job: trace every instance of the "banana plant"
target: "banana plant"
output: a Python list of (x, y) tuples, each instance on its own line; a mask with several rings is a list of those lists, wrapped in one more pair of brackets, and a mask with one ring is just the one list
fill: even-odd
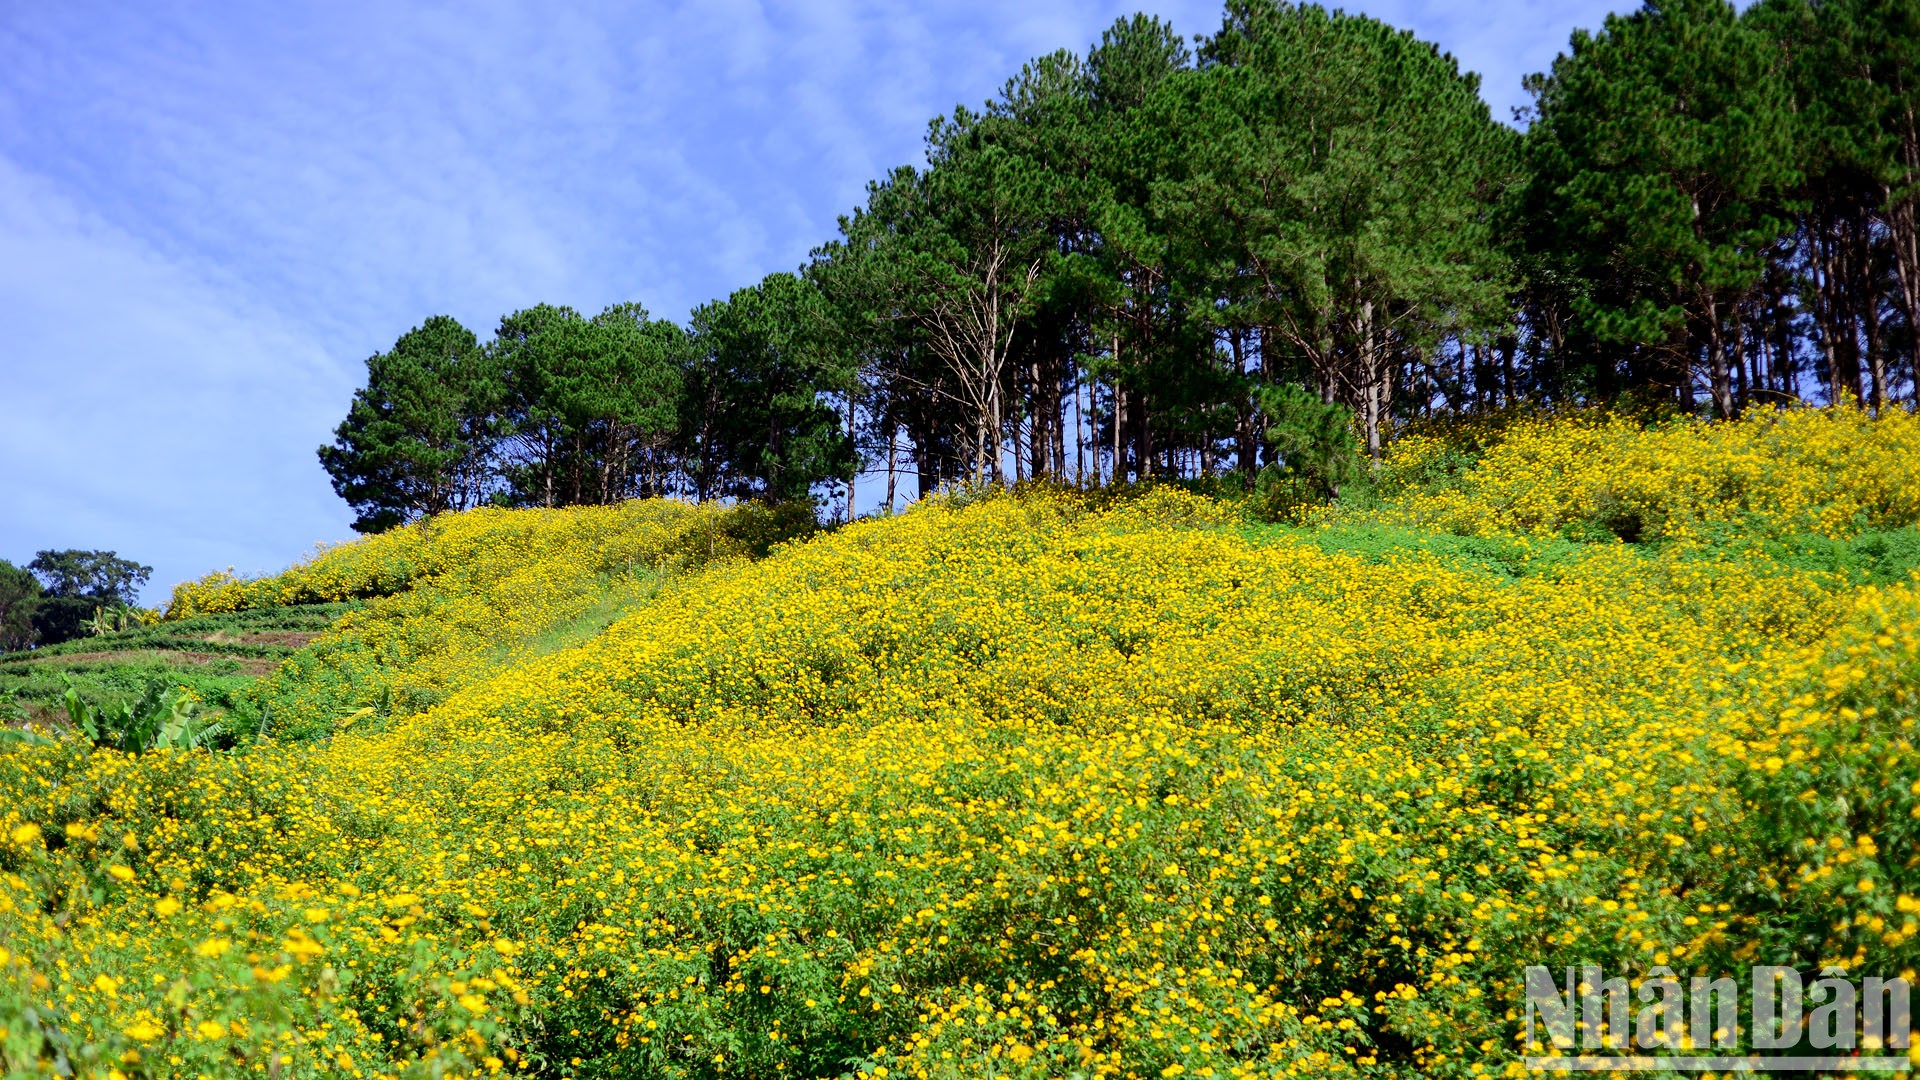
[(167, 687), (162, 681), (151, 681), (136, 702), (96, 706), (83, 699), (69, 677), (63, 698), (71, 723), (97, 745), (135, 754), (160, 748), (186, 750), (210, 747), (226, 730), (220, 722), (206, 718), (198, 702), (183, 689)]
[(94, 637), (136, 628), (144, 623), (145, 617), (139, 609), (123, 604), (116, 604), (103, 608), (96, 608), (94, 617), (85, 624)]

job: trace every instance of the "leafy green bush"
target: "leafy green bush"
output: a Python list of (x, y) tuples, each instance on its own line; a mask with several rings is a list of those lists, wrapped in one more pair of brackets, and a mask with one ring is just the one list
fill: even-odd
[(1510, 578), (1537, 574), (1581, 557), (1582, 545), (1562, 538), (1468, 537), (1426, 531), (1389, 523), (1364, 521), (1297, 530), (1277, 530), (1299, 538), (1328, 553), (1357, 556), (1374, 565), (1416, 555), (1430, 555), (1455, 568), (1476, 570)]
[(1352, 411), (1337, 403), (1325, 402), (1302, 386), (1287, 384), (1267, 389), (1261, 396), (1262, 408), (1271, 423), (1266, 434), (1281, 459), (1261, 471), (1255, 488), (1267, 513), (1275, 519), (1287, 517), (1303, 507), (1319, 505), (1340, 496), (1343, 488), (1363, 479), (1367, 470), (1352, 430)]
[(689, 569), (730, 558), (762, 559), (779, 545), (803, 540), (821, 529), (812, 504), (801, 501), (774, 502), (744, 501), (689, 529), (674, 550)]
[(1831, 572), (1854, 584), (1891, 585), (1909, 579), (1920, 566), (1920, 530), (1909, 528), (1863, 532), (1843, 540), (1814, 535), (1796, 536), (1780, 541), (1761, 544), (1761, 550), (1780, 561), (1803, 570)]

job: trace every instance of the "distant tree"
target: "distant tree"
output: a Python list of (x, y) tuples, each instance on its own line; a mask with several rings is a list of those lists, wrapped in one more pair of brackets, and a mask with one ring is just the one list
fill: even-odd
[(131, 606), (137, 603), (138, 591), (149, 579), (153, 568), (119, 558), (115, 552), (73, 549), (38, 552), (28, 567), (45, 589), (33, 617), (33, 628), (41, 644), (53, 644), (83, 636), (89, 619), (101, 608), (120, 605)]
[(599, 453), (599, 486), (607, 501), (633, 496), (657, 496), (672, 493), (679, 464), (675, 453), (686, 369), (693, 362), (693, 346), (685, 330), (669, 320), (652, 318), (637, 302), (612, 305), (590, 321), (595, 372), (593, 420)]
[(660, 495), (672, 491), (676, 435), (683, 375), (691, 354), (685, 332), (671, 322), (651, 319), (643, 306), (629, 303), (612, 306), (590, 320), (568, 306), (539, 305), (505, 316), (488, 350), (504, 391), (500, 400), (501, 466), (514, 504), (547, 507), (613, 502), (636, 495)]
[(725, 496), (783, 501), (810, 498), (815, 484), (851, 481), (856, 468), (856, 455), (844, 419), (844, 402), (856, 384), (856, 360), (842, 345), (819, 288), (794, 274), (776, 273), (755, 286), (699, 308), (693, 315), (694, 363), (688, 375), (685, 418), (689, 463), (700, 498)]
[(540, 304), (504, 316), (487, 350), (501, 378), (502, 394), (499, 412), (502, 438), (499, 463), (512, 501), (517, 505), (549, 507), (568, 504), (565, 488), (566, 458), (571, 440), (562, 384), (571, 381), (583, 317), (571, 307)]
[(0, 559), (0, 652), (16, 651), (30, 647), (35, 641), (34, 617), (41, 601), (42, 587), (39, 581), (30, 571)]
[(979, 137), (979, 117), (960, 109), (952, 121), (938, 121), (929, 140), (946, 165), (921, 172), (905, 166), (870, 188), (868, 206), (843, 223), (846, 249), (859, 252), (887, 283), (892, 302), (882, 317), (911, 322), (927, 352), (945, 368), (940, 377), (927, 383), (944, 397), (943, 405), (964, 419), (970, 471), (975, 479), (999, 475), (1001, 434), (1007, 411), (1004, 393), (1011, 346), (1023, 305), (1041, 266), (1030, 249), (1036, 236), (1010, 180), (1019, 160)]
[(435, 316), (400, 337), (391, 351), (367, 359), (367, 385), (357, 392), (332, 446), (322, 447), (318, 454), (338, 494), (356, 510), (355, 531), (377, 533), (425, 515), (472, 507), (486, 501), (495, 483), (489, 459), (493, 445), (492, 408), (499, 386), (473, 333), (449, 316)]
[(1898, 320), (1920, 327), (1920, 171), (1920, 91), (1920, 0), (1764, 0), (1746, 11), (1742, 19), (1775, 46), (1793, 98), (1792, 139), (1799, 176), (1786, 202), (1798, 228), (1773, 256), (1804, 281), (1800, 297), (1830, 392), (1850, 393), (1879, 408), (1891, 400)]
[(1571, 53), (1557, 59), (1550, 74), (1532, 80), (1537, 114), (1526, 136), (1536, 250), (1575, 253), (1574, 267), (1590, 284), (1580, 315), (1598, 339), (1648, 356), (1646, 381), (1674, 388), (1690, 403), (1694, 362), (1703, 357), (1713, 406), (1723, 417), (1736, 411), (1734, 373), (1738, 370), (1736, 307), (1762, 278), (1766, 250), (1788, 227), (1772, 202), (1794, 179), (1796, 159), (1787, 88), (1766, 38), (1740, 20), (1728, 0), (1653, 0), (1630, 16), (1609, 16), (1601, 33), (1575, 32)]
[(1191, 144), (1193, 179), (1178, 189), (1176, 216), (1232, 253), (1237, 273), (1253, 286), (1240, 317), (1263, 328), (1280, 362), (1297, 370), (1328, 401), (1342, 401), (1359, 417), (1366, 447), (1377, 458), (1401, 358), (1430, 349), (1445, 334), (1504, 326), (1506, 272), (1491, 221), (1490, 199), (1514, 179), (1518, 162), (1512, 132), (1493, 122), (1475, 76), (1460, 71), (1454, 58), (1405, 32), (1369, 18), (1271, 0), (1233, 0), (1222, 31), (1205, 46), (1201, 72), (1171, 86), (1188, 97), (1188, 126), (1208, 134)]
[[(975, 424), (962, 403), (966, 396), (950, 366), (932, 348), (916, 314), (918, 297), (899, 254), (904, 232), (919, 227), (915, 173), (901, 169), (886, 181), (869, 185), (868, 205), (841, 219), (841, 237), (815, 250), (805, 280), (818, 289), (844, 354), (852, 359), (858, 375), (857, 400), (868, 412), (867, 436), (872, 447), (887, 458), (889, 503), (901, 468), (897, 445), (906, 442), (922, 494), (970, 471)], [(714, 402), (691, 400), (706, 417)], [(711, 398), (711, 385), (703, 380), (701, 390)]]

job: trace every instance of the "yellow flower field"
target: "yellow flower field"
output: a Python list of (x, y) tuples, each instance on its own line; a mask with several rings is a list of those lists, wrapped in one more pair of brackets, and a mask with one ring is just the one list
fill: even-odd
[(716, 510), (659, 500), (566, 511), (481, 509), (340, 546), (278, 578), (246, 583), (190, 583), (178, 589), (168, 615), (182, 617), (256, 603), (263, 592), (281, 602), (346, 599), (374, 593), (366, 607), (343, 616), (322, 637), (250, 691), (266, 713), (267, 734), (284, 738), (328, 733), (342, 725), (411, 715), (533, 651), (539, 636), (599, 608), (629, 607), (658, 585), (651, 571), (694, 532), (716, 520)]
[[(1296, 528), (1253, 524), (1235, 507), (1164, 489), (1117, 501), (1046, 492), (926, 505), (775, 552), (670, 572), (697, 510), (667, 503), (569, 512), (468, 514), (361, 542), (266, 583), (206, 582), (176, 596), (177, 613), (382, 594), (264, 684), (317, 740), (270, 738), (243, 752), (119, 754), (68, 741), (0, 756), (0, 1053), (13, 1073), (104, 1076), (1033, 1077), (1524, 1075), (1517, 1009), (1524, 964), (1726, 974), (1773, 962), (1912, 977), (1920, 961), (1919, 584), (1869, 584), (1724, 537), (1847, 536), (1920, 523), (1913, 419), (1842, 413), (1765, 414), (1733, 424), (1647, 428), (1585, 416), (1512, 426), (1452, 483), (1415, 488), (1385, 508)], [(610, 595), (628, 612), (603, 632), (544, 651), (527, 644)], [(1640, 514), (1648, 545), (1554, 539), (1622, 507)], [(1343, 532), (1385, 521), (1422, 524), (1434, 545), (1363, 546)], [(1457, 555), (1448, 538), (1499, 538), (1506, 569)]]
[[(1876, 421), (1856, 406), (1826, 409), (1754, 410), (1738, 423), (1718, 423), (1689, 418), (1649, 427), (1621, 416), (1596, 413), (1554, 418), (1521, 417), (1478, 435), (1494, 443), (1463, 485), (1410, 497), (1399, 509), (1410, 518), (1450, 532), (1551, 534), (1582, 518), (1594, 518), (1638, 538), (1696, 541), (1730, 531), (1767, 536), (1807, 533), (1838, 535), (1861, 529), (1905, 525), (1920, 519), (1920, 418), (1901, 410)], [(1416, 435), (1398, 442), (1389, 472), (1401, 477), (1417, 475), (1459, 439), (1445, 433)]]

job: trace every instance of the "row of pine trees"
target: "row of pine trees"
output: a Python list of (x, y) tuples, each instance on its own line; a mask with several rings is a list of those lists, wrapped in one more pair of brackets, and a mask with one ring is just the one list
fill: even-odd
[(980, 109), (960, 108), (930, 125), (925, 163), (881, 177), (806, 264), (698, 309), (685, 327), (622, 305), (592, 317), (545, 305), (505, 317), (490, 342), (439, 316), (369, 361), (369, 383), (322, 459), (367, 529), (484, 502), (555, 506), (661, 493), (706, 498), (852, 498), (855, 477), (884, 505), (958, 480), (1098, 482), (1243, 474), (1286, 462), (1274, 428), (1349, 418), (1362, 451), (1377, 455), (1396, 420), (1504, 407), (1631, 400), (1729, 416), (1755, 404), (1853, 398), (1876, 410), (1913, 403), (1920, 306), (1920, 0), (1761, 0), (1741, 13), (1724, 0), (1657, 0), (1575, 36), (1510, 126), (1492, 117), (1474, 76), (1433, 45), (1373, 19), (1277, 0), (1230, 0), (1217, 31), (1191, 41), (1151, 16), (1120, 20), (1085, 54), (1062, 51), (1031, 61)]

